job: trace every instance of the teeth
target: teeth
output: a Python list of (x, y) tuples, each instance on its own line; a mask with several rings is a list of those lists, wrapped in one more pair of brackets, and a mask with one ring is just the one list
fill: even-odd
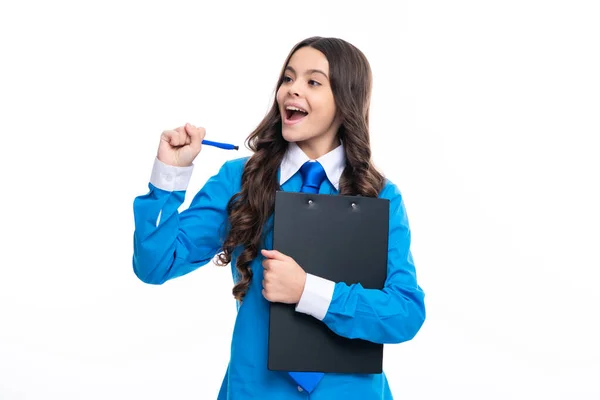
[(296, 107), (291, 106), (287, 106), (286, 109), (287, 110), (295, 111), (299, 111), (304, 113), (308, 113), (304, 110)]

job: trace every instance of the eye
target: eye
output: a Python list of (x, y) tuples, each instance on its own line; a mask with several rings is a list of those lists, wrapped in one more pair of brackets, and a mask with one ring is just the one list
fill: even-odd
[(309, 80), (309, 82), (308, 82), (310, 86), (319, 86), (322, 85), (318, 82), (314, 80)]
[(282, 79), (282, 83), (287, 83), (291, 82), (292, 78), (288, 76), (284, 76)]

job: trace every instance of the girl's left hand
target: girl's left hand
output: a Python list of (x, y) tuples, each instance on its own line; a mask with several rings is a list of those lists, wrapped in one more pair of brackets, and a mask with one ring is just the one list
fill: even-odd
[(306, 273), (294, 260), (294, 259), (275, 250), (268, 250), (264, 249), (260, 251), (266, 259), (262, 261), (263, 269), (262, 294), (269, 302), (278, 302), (292, 304), (298, 303), (302, 295), (304, 289), (306, 278)]

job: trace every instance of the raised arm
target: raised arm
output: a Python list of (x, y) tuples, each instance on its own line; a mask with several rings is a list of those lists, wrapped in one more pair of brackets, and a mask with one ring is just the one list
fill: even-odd
[(233, 193), (229, 166), (226, 162), (217, 174), (209, 179), (193, 199), (189, 207), (179, 214), (178, 209), (183, 202), (192, 167), (169, 167), (156, 158), (148, 194), (136, 197), (133, 205), (135, 225), (134, 238), (133, 269), (138, 278), (144, 282), (152, 284), (161, 284), (170, 279), (184, 275), (206, 264), (220, 251), (221, 241), (227, 221), (226, 205)]
[(133, 269), (137, 277), (144, 282), (152, 284), (161, 284), (170, 279), (184, 275), (207, 263), (220, 251), (221, 241), (227, 221), (226, 205), (233, 194), (233, 180), (230, 162), (224, 164), (216, 175), (212, 176), (195, 196), (187, 209), (179, 214), (178, 210), (183, 202), (193, 168), (192, 162), (200, 150), (200, 144), (204, 134), (203, 129), (187, 125), (172, 131), (166, 131), (162, 134), (158, 154), (155, 160), (149, 184), (149, 192), (134, 199), (133, 206), (135, 227), (133, 241)]

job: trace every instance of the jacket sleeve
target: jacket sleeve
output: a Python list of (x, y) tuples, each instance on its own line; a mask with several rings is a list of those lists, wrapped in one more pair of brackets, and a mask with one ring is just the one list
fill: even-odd
[(193, 199), (189, 207), (180, 213), (179, 209), (183, 202), (193, 167), (175, 167), (167, 165), (155, 159), (149, 187), (149, 193), (134, 198), (133, 207), (135, 228), (133, 238), (133, 257), (132, 261), (134, 273), (141, 281), (151, 284), (161, 284), (169, 280), (186, 274), (208, 263), (221, 249), (223, 233), (227, 222), (227, 204), (232, 195), (232, 180), (227, 162), (222, 166), (217, 174), (211, 177)]
[(424, 293), (417, 283), (415, 267), (410, 249), (411, 235), (406, 211), (401, 195), (395, 186), (391, 186), (390, 213), (387, 278), (383, 290), (367, 289), (358, 284), (349, 285), (343, 282), (334, 282), (315, 276), (307, 276), (304, 298), (295, 310), (312, 315), (323, 322), (336, 334), (349, 338), (358, 338), (377, 343), (398, 343), (411, 340), (420, 329), (425, 319)]

